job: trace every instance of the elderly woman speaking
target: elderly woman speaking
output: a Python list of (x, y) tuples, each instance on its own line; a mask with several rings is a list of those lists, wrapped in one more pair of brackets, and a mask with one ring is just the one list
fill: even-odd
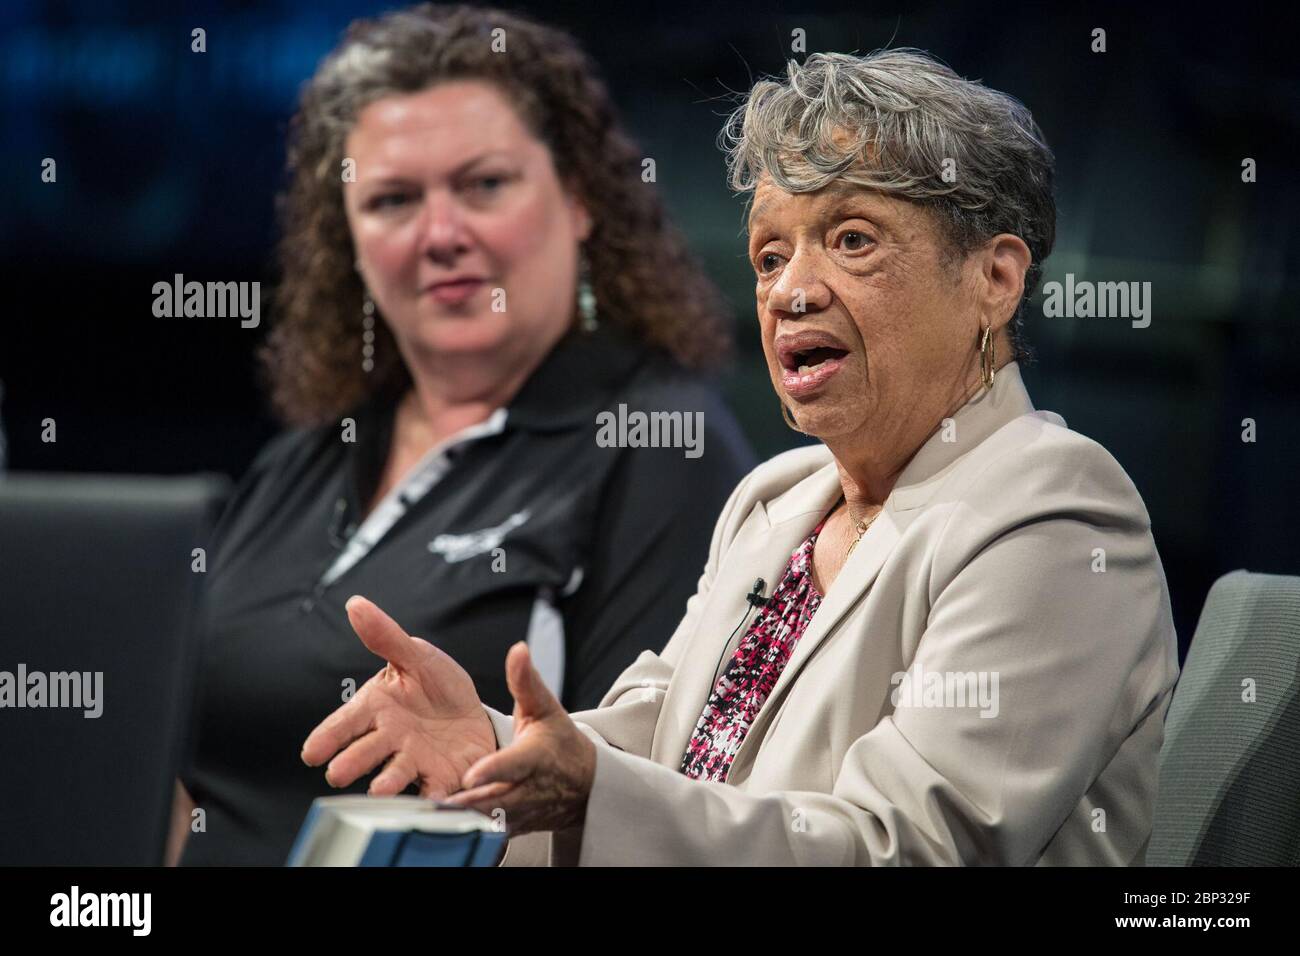
[(511, 648), (504, 665), (515, 703), (513, 718), (483, 706), (461, 667), (358, 596), (346, 606), (355, 631), (389, 665), (308, 736), (302, 758), (342, 786), (386, 760), (403, 771), (382, 793), (418, 778), (423, 793), (486, 812), (503, 809), (512, 836), (504, 862), (567, 864), (1141, 864), (1151, 825), (1161, 729), (1179, 668), (1166, 584), (1144, 505), (1129, 477), (1106, 450), (1031, 403), (1018, 371), (1022, 314), (1055, 237), (1051, 152), (1024, 106), (911, 50), (860, 56), (818, 54), (755, 86), (727, 126), (733, 187), (753, 192), (748, 246), (765, 358), (787, 421), (822, 443), (788, 452), (758, 467), (734, 490), (717, 523), (707, 563), (682, 621), (661, 653), (643, 652), (593, 710), (567, 715), (538, 676), (522, 643)]

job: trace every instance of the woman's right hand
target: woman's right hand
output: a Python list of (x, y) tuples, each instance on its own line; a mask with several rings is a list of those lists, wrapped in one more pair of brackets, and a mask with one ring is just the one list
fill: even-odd
[(354, 596), (345, 604), (350, 623), (366, 647), (389, 663), (313, 730), (303, 745), (302, 760), (311, 767), (329, 761), (325, 778), (332, 787), (346, 787), (387, 759), (388, 763), (368, 787), (373, 796), (398, 794), (413, 781), (418, 781), (422, 797), (440, 799), (460, 790), (463, 773), (481, 757), (498, 749), (494, 731), (469, 675), (451, 657), (426, 641), (407, 635), (395, 621), (369, 600)]

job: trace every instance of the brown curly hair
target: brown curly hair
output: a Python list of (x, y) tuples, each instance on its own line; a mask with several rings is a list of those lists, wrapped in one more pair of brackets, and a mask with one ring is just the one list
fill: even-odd
[[(363, 287), (344, 208), (341, 174), (345, 139), (364, 106), (388, 95), (418, 92), (444, 80), (483, 79), (499, 86), (532, 132), (548, 147), (560, 178), (574, 189), (591, 214), (593, 226), (586, 248), (601, 321), (619, 326), (648, 347), (663, 350), (687, 367), (702, 368), (718, 362), (730, 349), (729, 309), (667, 220), (657, 189), (641, 180), (641, 153), (622, 129), (597, 66), (568, 34), (520, 15), (464, 5), (424, 4), (375, 18), (355, 20), (305, 88), (289, 129), (288, 188), (277, 200), (283, 233), (276, 252), (279, 277), (274, 324), (261, 355), (274, 409), (289, 424), (312, 425), (332, 421), (370, 396), (402, 394), (410, 385), (410, 374), (385, 323), (376, 323), (372, 372), (363, 371), (361, 359)], [(506, 52), (492, 50), (497, 29), (504, 30)]]

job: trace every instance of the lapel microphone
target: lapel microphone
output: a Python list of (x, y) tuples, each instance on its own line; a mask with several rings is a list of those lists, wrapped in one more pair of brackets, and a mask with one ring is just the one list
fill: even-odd
[[(714, 671), (709, 694), (706, 698), (704, 706), (707, 706), (712, 697), (712, 692), (716, 685), (723, 660), (736, 634), (749, 618), (751, 612), (748, 610), (733, 630), (724, 644)], [(773, 598), (764, 597), (763, 593), (767, 586), (764, 579), (757, 578), (750, 592), (746, 594), (746, 600), (751, 609), (757, 607), (767, 607), (771, 602)]]

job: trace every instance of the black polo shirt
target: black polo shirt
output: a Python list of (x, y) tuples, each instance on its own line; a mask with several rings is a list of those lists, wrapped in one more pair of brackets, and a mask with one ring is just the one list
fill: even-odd
[[(547, 357), (506, 410), (434, 450), (364, 521), (360, 511), (376, 490), (389, 449), (395, 402), (371, 402), (337, 425), (287, 431), (263, 450), (237, 489), (208, 550), (200, 688), (183, 781), (203, 812), (206, 831), (190, 834), (182, 862), (282, 864), (312, 798), (330, 793), (321, 769), (303, 766), (299, 749), (311, 729), (384, 665), (358, 641), (343, 608), (353, 593), (371, 598), (408, 631), (443, 648), (470, 673), (484, 702), (509, 713), (513, 705), (504, 678), (504, 657), (512, 643), (527, 638), (543, 673), (570, 711), (594, 707), (617, 676), (643, 649), (662, 649), (694, 593), (718, 511), (753, 460), (734, 420), (711, 389), (667, 360), (603, 326), (597, 333), (570, 335)], [(702, 455), (679, 447), (626, 447), (646, 438), (623, 429), (621, 447), (599, 436), (598, 415), (620, 411), (703, 413)], [(369, 775), (347, 790), (365, 792)]]

